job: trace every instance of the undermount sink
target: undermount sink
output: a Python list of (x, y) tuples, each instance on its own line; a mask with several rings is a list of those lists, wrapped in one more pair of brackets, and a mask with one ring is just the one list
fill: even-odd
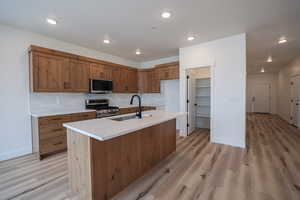
[[(113, 118), (110, 120), (119, 121), (123, 121), (133, 119), (138, 119), (138, 116), (136, 115), (128, 115), (130, 116), (125, 116), (121, 117)], [(141, 118), (145, 118), (152, 117), (152, 115), (150, 114), (145, 114), (141, 116), (143, 117)]]

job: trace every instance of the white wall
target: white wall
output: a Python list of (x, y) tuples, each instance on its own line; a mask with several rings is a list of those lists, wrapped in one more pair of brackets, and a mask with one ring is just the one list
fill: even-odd
[[(31, 140), (30, 102), (29, 81), (29, 72), (28, 49), (31, 44), (47, 47), (94, 58), (102, 59), (113, 62), (130, 66), (138, 67), (140, 64), (135, 62), (111, 55), (99, 52), (75, 45), (46, 37), (36, 34), (0, 25), (0, 65), (1, 69), (0, 80), (0, 92), (1, 96), (0, 101), (0, 125), (1, 129), (0, 152), (0, 160), (8, 159), (17, 156), (31, 153), (32, 149)], [(57, 99), (54, 94), (34, 94), (32, 97), (36, 103), (40, 99), (46, 102), (48, 98), (50, 107)], [(62, 95), (59, 97), (61, 101), (65, 99), (71, 99), (76, 96), (77, 100), (72, 101), (74, 105), (78, 103), (84, 95), (82, 94)], [(40, 108), (39, 105), (34, 106), (32, 105), (33, 108)]]
[(247, 75), (247, 81), (246, 100), (246, 108), (247, 112), (252, 112), (252, 92), (254, 89), (255, 85), (260, 84), (268, 84), (271, 86), (270, 95), (270, 110), (272, 114), (277, 114), (277, 101), (278, 95), (277, 97), (278, 91), (278, 73), (262, 73), (260, 74), (251, 74)]
[(289, 121), (290, 113), (290, 84), (290, 79), (291, 77), (296, 75), (300, 75), (300, 55), (299, 57), (292, 61), (289, 65), (284, 67), (279, 73), (278, 78), (278, 113), (281, 117), (287, 121)]
[[(211, 66), (212, 78), (211, 122), (211, 141), (240, 147), (245, 147), (246, 101), (246, 35), (242, 34), (233, 36), (180, 49), (180, 111), (186, 111), (186, 69), (190, 68)], [(181, 133), (186, 134), (186, 129), (183, 127)], [(186, 124), (186, 119), (182, 121), (182, 127)]]

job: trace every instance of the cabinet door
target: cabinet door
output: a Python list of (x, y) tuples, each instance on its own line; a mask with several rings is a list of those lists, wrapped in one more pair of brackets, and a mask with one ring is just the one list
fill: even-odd
[(76, 92), (89, 92), (89, 63), (83, 61), (71, 60), (70, 61), (70, 62), (72, 73), (73, 91)]
[(126, 80), (128, 88), (128, 92), (131, 93), (136, 93), (138, 92), (137, 81), (138, 81), (137, 78), (137, 71), (135, 70), (127, 70), (127, 80)]
[(91, 79), (106, 80), (112, 80), (112, 68), (109, 66), (104, 65), (96, 63), (91, 63), (90, 66), (90, 77)]
[(68, 64), (68, 59), (66, 59), (61, 57), (38, 53), (33, 52), (31, 55), (32, 57), (32, 81), (33, 91), (36, 92), (59, 92), (62, 90), (61, 75), (62, 66), (63, 66)]
[(73, 88), (72, 73), (72, 68), (69, 62), (69, 60), (68, 58), (63, 66), (62, 66), (61, 70), (61, 74), (62, 90), (64, 92), (72, 92)]
[(169, 75), (169, 77), (167, 78), (172, 79), (179, 79), (179, 66), (177, 65), (172, 66), (168, 67)]
[(158, 71), (160, 81), (161, 80), (168, 80), (169, 78), (169, 71), (167, 67), (162, 67), (164, 68), (159, 68)]
[(138, 91), (141, 93), (145, 93), (147, 92), (148, 78), (147, 73), (148, 75), (147, 71), (139, 71), (138, 74)]
[(123, 91), (123, 87), (121, 81), (121, 69), (119, 67), (115, 67), (112, 71), (113, 88), (113, 92), (116, 93), (121, 93)]
[(158, 71), (155, 69), (154, 68), (151, 72), (152, 76), (151, 88), (151, 92), (154, 93), (160, 93), (160, 81), (158, 75)]

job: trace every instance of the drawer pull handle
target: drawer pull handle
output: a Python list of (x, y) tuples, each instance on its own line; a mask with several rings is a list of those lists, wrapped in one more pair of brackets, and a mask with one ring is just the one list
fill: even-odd
[(55, 145), (60, 145), (64, 143), (62, 142), (58, 142), (53, 144), (54, 145), (57, 146)]

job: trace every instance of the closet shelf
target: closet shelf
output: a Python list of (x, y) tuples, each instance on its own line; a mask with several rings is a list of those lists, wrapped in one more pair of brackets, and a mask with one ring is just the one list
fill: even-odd
[(196, 97), (210, 97), (210, 95), (196, 95)]
[(196, 88), (212, 88), (209, 86), (196, 86)]
[(210, 115), (208, 114), (197, 114), (196, 117), (203, 118), (210, 118)]

